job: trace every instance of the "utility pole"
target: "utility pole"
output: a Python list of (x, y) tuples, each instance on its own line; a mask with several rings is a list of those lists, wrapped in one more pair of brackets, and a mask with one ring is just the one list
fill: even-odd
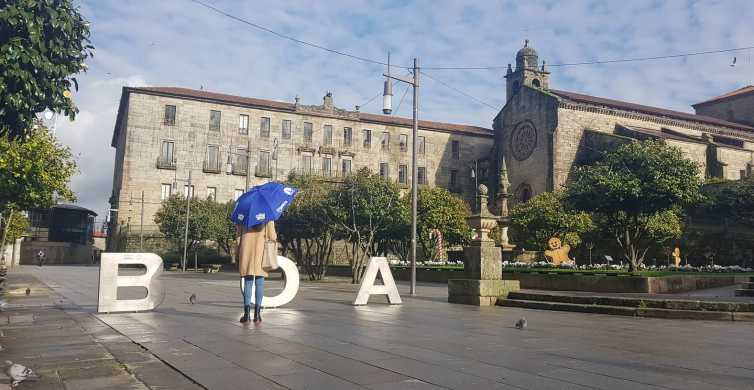
[(250, 146), (250, 138), (247, 133), (247, 138), (246, 159), (246, 179), (244, 192), (248, 191), (249, 190), (250, 180), (250, 157), (251, 153)]
[(143, 252), (143, 237), (144, 217), (144, 191), (142, 191), (141, 194), (141, 203), (140, 224), (140, 252)]
[(411, 247), (410, 251), (411, 271), (410, 295), (416, 295), (416, 268), (417, 226), (417, 199), (418, 177), (417, 159), (418, 123), (418, 110), (419, 104), (418, 100), (419, 78), (420, 67), (418, 59), (414, 57), (412, 70), (413, 74), (413, 80), (406, 77), (390, 75), (389, 55), (388, 57), (388, 72), (382, 75), (386, 76), (385, 88), (383, 96), (383, 112), (389, 115), (392, 111), (392, 83), (389, 79), (394, 79), (408, 84), (413, 87), (413, 121), (412, 144), (412, 175), (411, 198), (412, 209), (411, 212)]
[(187, 253), (188, 235), (189, 225), (190, 205), (191, 199), (193, 195), (192, 187), (191, 174), (191, 170), (189, 170), (187, 185), (186, 195), (187, 201), (186, 219), (184, 237), (184, 248), (182, 262), (182, 269), (184, 273), (186, 271)]

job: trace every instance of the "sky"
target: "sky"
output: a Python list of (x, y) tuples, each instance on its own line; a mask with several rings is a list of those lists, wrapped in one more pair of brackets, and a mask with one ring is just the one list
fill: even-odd
[[(385, 62), (389, 51), (392, 64), (409, 65), (416, 56), (421, 66), (505, 66), (512, 62), (526, 38), (548, 64), (655, 56), (754, 46), (754, 5), (750, 0), (698, 1), (577, 1), (362, 1), (358, 0), (298, 1), (260, 1), (202, 0), (230, 14), (287, 35), (358, 56)], [(324, 93), (332, 91), (335, 105), (349, 110), (360, 104), (362, 111), (380, 113), (384, 66), (362, 62), (291, 42), (222, 15), (189, 0), (133, 1), (111, 0), (77, 0), (83, 16), (90, 22), (95, 55), (87, 61), (88, 71), (78, 76), (80, 86), (73, 99), (81, 110), (75, 121), (57, 120), (56, 133), (61, 143), (73, 149), (80, 170), (70, 183), (81, 205), (97, 212), (104, 219), (112, 186), (114, 151), (110, 144), (122, 86), (176, 86), (251, 97), (291, 102), (299, 95), (303, 104), (321, 104)], [(693, 113), (690, 104), (754, 83), (754, 50), (730, 53), (630, 63), (552, 67), (549, 87)], [(504, 68), (488, 70), (425, 70), (427, 74), (476, 98), (472, 99), (428, 78), (420, 80), (420, 118), (489, 127), (505, 100)], [(406, 87), (397, 84), (394, 90), (394, 115), (411, 117), (411, 93), (402, 99)]]

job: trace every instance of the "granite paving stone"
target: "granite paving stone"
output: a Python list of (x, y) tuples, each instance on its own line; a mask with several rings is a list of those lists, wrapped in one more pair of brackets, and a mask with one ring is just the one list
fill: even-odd
[[(16, 272), (32, 275), (49, 285), (68, 310), (99, 322), (84, 322), (104, 340), (105, 351), (124, 364), (136, 378), (148, 384), (159, 376), (154, 368), (166, 363), (175, 367), (169, 389), (196, 383), (208, 389), (242, 388), (307, 389), (529, 389), (533, 390), (638, 389), (754, 389), (754, 339), (750, 323), (605, 316), (596, 314), (543, 311), (504, 307), (478, 307), (448, 304), (446, 284), (419, 283), (417, 296), (408, 296), (406, 283), (398, 282), (404, 305), (392, 306), (377, 298), (361, 308), (350, 305), (358, 287), (344, 282), (303, 282), (295, 300), (282, 308), (263, 311), (264, 322), (256, 325), (237, 322), (242, 311), (237, 276), (232, 273), (206, 274), (166, 273), (161, 276), (166, 295), (163, 305), (151, 312), (96, 315), (96, 267), (22, 267)], [(513, 327), (514, 321), (526, 316), (530, 327), (522, 331)], [(186, 302), (190, 291), (200, 298), (195, 306)], [(97, 352), (83, 347), (78, 351), (84, 356), (95, 357)], [(280, 281), (269, 280), (269, 288), (280, 288)], [(80, 348), (76, 343), (62, 343), (61, 347)]]

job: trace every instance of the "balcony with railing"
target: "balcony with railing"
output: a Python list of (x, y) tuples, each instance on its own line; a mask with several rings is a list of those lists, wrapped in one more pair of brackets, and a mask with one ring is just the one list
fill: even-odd
[(312, 169), (302, 168), (297, 168), (292, 171), (299, 176), (315, 176), (324, 178), (329, 181), (341, 181), (350, 174), (350, 172), (345, 174), (342, 171), (333, 169), (333, 170)]
[(212, 173), (219, 174), (222, 170), (222, 165), (219, 160), (211, 161), (205, 160), (203, 164), (203, 172), (208, 173)]
[(270, 167), (268, 166), (256, 166), (255, 169), (255, 176), (260, 177), (267, 178), (271, 178), (272, 176), (272, 171)]
[(175, 158), (171, 159), (170, 159), (165, 156), (159, 156), (156, 161), (156, 167), (159, 169), (166, 169), (175, 170), (176, 168), (177, 162)]
[(247, 174), (247, 164), (244, 160), (244, 162), (235, 162), (231, 164), (231, 174), (241, 176), (246, 176)]

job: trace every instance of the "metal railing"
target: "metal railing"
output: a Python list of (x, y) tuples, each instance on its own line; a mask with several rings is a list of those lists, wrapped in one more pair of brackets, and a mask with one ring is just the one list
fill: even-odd
[(240, 176), (246, 176), (246, 163), (244, 162), (242, 163), (231, 163), (230, 166), (230, 173)]
[(255, 176), (268, 178), (272, 177), (272, 171), (270, 167), (262, 167), (259, 166), (255, 167)]
[(176, 168), (177, 162), (175, 158), (171, 160), (168, 159), (163, 156), (159, 156), (156, 161), (156, 167), (159, 169), (168, 169), (175, 170)]
[(205, 160), (203, 164), (203, 172), (208, 173), (220, 173), (222, 170), (222, 165), (219, 160), (213, 161), (211, 161)]

